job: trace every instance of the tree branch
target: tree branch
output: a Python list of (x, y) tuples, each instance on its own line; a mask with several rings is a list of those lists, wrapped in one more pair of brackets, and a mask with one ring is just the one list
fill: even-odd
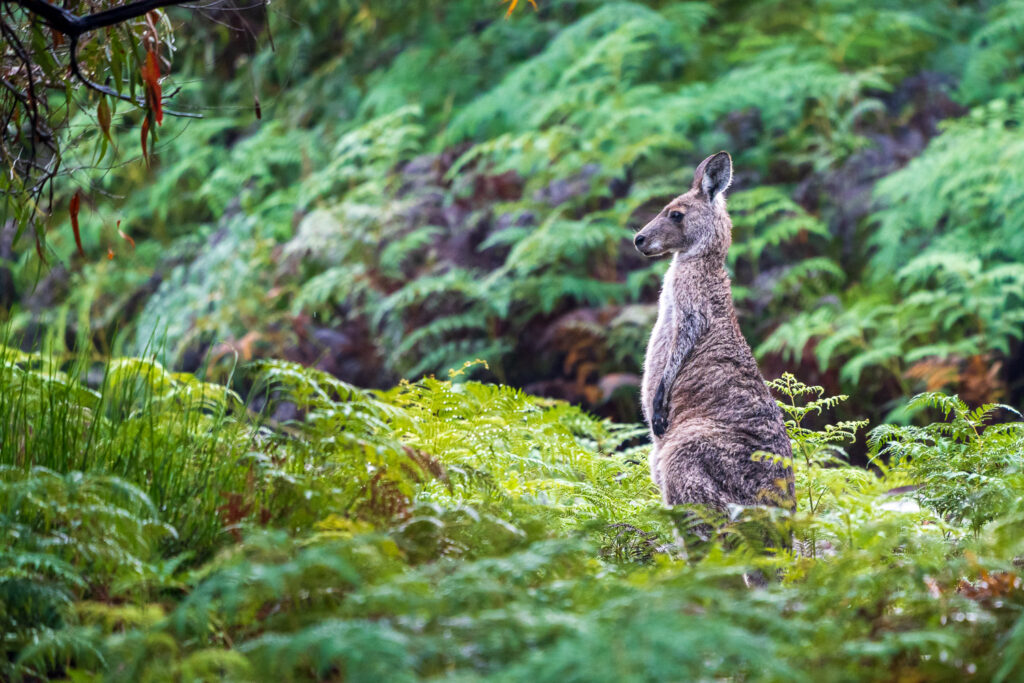
[[(74, 14), (45, 0), (13, 0), (18, 4), (30, 12), (40, 17), (56, 30), (68, 36), (70, 40), (70, 65), (73, 75), (86, 86), (95, 91), (140, 107), (144, 106), (143, 102), (89, 79), (81, 70), (78, 62), (77, 51), (80, 36), (84, 33), (108, 26), (119, 24), (158, 8), (183, 4), (189, 0), (143, 0), (81, 17)], [(179, 117), (202, 118), (201, 115), (165, 109), (167, 115)]]
[(144, 15), (150, 11), (164, 7), (183, 4), (189, 0), (142, 0), (81, 17), (45, 0), (13, 0), (18, 4), (34, 14), (42, 18), (56, 30), (72, 38), (77, 37), (87, 32), (125, 22), (130, 19)]

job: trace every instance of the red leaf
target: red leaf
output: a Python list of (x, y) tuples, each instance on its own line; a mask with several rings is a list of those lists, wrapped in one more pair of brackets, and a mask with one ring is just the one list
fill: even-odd
[(238, 525), (242, 521), (247, 517), (252, 509), (252, 503), (246, 504), (243, 495), (238, 493), (233, 493), (223, 492), (219, 495), (228, 501), (223, 505), (218, 507), (217, 511), (221, 513), (221, 518), (222, 522), (236, 540), (240, 541), (242, 538)]
[(146, 62), (141, 69), (141, 75), (145, 85), (146, 97), (148, 106), (153, 112), (157, 125), (162, 125), (163, 116), (162, 105), (162, 96), (161, 87), (159, 82), (160, 76), (160, 72), (158, 59), (155, 53), (151, 50), (147, 50)]
[(79, 254), (84, 258), (85, 255), (81, 240), (79, 228), (79, 221), (78, 217), (80, 205), (80, 191), (76, 191), (71, 200), (69, 206), (69, 211), (73, 233)]
[(141, 127), (141, 142), (143, 158), (144, 158), (148, 167), (149, 164), (149, 159), (147, 147), (147, 139), (149, 131), (149, 117), (148, 114), (143, 120)]
[(117, 223), (118, 232), (119, 236), (130, 244), (133, 250), (135, 249), (135, 242), (133, 238), (124, 232), (120, 230), (120, 225), (121, 221), (119, 220)]

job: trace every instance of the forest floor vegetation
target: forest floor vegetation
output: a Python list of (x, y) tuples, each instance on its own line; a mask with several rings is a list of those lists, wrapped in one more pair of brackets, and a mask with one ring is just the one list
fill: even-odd
[[(927, 427), (884, 425), (870, 429), (873, 469), (849, 466), (842, 448), (865, 423), (807, 424), (842, 402), (787, 375), (771, 384), (787, 416), (797, 479), (798, 510), (735, 507), (708, 541), (689, 532), (709, 518), (663, 507), (649, 478), (642, 427), (598, 419), (564, 402), (532, 397), (516, 389), (467, 380), (465, 368), (380, 391), (361, 390), (322, 372), (278, 360), (243, 366), (233, 380), (261, 402), (242, 401), (234, 391), (143, 359), (50, 358), (0, 346), (0, 585), (1, 673), (7, 680), (505, 680), (572, 681), (751, 680), (1015, 680), (1024, 663), (1024, 586), (1019, 575), (1024, 549), (1024, 425), (996, 405), (972, 410), (955, 397), (926, 393), (911, 402), (936, 417)], [(742, 577), (753, 569), (779, 579), (752, 591)], [(281, 401), (293, 404), (295, 418), (282, 422), (267, 417)]]

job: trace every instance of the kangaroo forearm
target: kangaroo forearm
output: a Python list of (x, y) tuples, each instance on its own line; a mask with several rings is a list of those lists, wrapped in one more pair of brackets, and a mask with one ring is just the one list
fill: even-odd
[(692, 352), (694, 347), (707, 328), (707, 317), (698, 311), (688, 311), (682, 315), (668, 363), (663, 374), (663, 380), (666, 384), (667, 390), (671, 390), (677, 376)]
[(660, 436), (667, 429), (670, 401), (675, 382), (698, 341), (708, 328), (708, 317), (699, 311), (691, 310), (683, 313), (680, 317), (668, 361), (665, 367), (655, 393), (651, 421), (652, 428), (656, 436)]

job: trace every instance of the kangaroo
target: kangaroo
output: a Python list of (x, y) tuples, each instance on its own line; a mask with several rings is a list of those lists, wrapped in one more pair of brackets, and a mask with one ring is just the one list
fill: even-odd
[(647, 348), (642, 385), (642, 410), (652, 432), (651, 474), (666, 504), (698, 503), (724, 512), (728, 504), (794, 506), (795, 494), (792, 468), (777, 459), (751, 459), (756, 450), (791, 459), (791, 447), (781, 412), (767, 388), (749, 346), (741, 332), (733, 306), (730, 281), (724, 266), (731, 239), (731, 223), (723, 194), (732, 182), (732, 160), (724, 150), (707, 158), (697, 166), (691, 188), (670, 203), (634, 237), (635, 246), (647, 258), (673, 254), (660, 294), (658, 315)]

